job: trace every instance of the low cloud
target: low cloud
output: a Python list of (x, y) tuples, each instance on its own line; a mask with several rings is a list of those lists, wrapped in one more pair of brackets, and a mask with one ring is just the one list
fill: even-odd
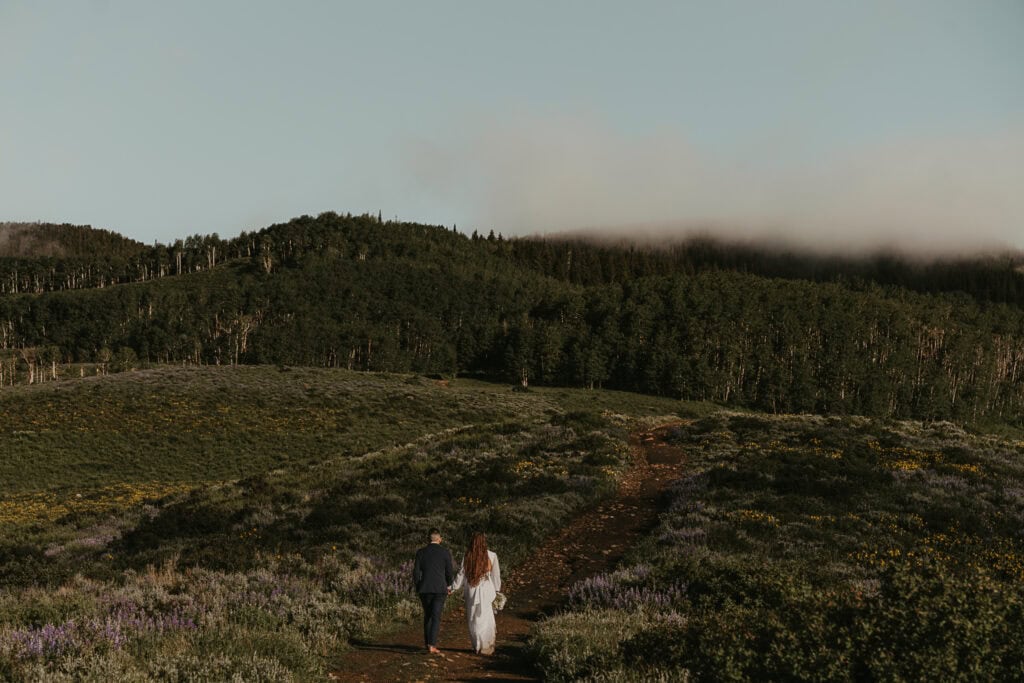
[(699, 233), (729, 240), (768, 240), (824, 252), (855, 252), (895, 249), (922, 254), (968, 253), (1024, 245), (1024, 126), (987, 136), (916, 140), (828, 155), (800, 162), (758, 158), (735, 160), (710, 158), (673, 131), (638, 137), (623, 136), (589, 118), (545, 118), (474, 127), (457, 139), (415, 145), (410, 159), (417, 190), (452, 205), (467, 207), (469, 223), (509, 235), (587, 231), (610, 235), (643, 235), (657, 239), (680, 238)]

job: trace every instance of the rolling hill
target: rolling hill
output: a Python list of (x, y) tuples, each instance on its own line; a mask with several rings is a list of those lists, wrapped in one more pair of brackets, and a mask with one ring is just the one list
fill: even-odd
[(585, 242), (467, 236), (439, 227), (328, 213), (294, 220), (228, 240), (210, 235), (125, 253), (100, 250), (92, 260), (69, 258), (0, 259), (0, 282), (10, 283), (0, 301), (0, 385), (166, 363), (207, 364), (277, 364), (446, 375), (475, 374), (528, 384), (613, 388), (778, 412), (824, 412), (975, 421), (1017, 421), (1024, 408), (1022, 278), (1011, 256), (927, 264), (880, 256), (865, 260), (833, 259), (698, 241), (659, 249)]

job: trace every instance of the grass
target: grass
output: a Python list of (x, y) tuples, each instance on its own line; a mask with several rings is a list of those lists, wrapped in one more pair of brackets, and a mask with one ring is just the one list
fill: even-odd
[(441, 527), (457, 553), (469, 531), (483, 528), (509, 568), (576, 512), (612, 491), (628, 463), (628, 431), (682, 417), (671, 439), (685, 451), (692, 473), (675, 486), (659, 525), (617, 570), (573, 586), (566, 613), (543, 622), (532, 636), (531, 653), (550, 680), (1003, 680), (1024, 678), (1024, 488), (1024, 438), (1014, 430), (965, 429), (953, 424), (723, 412), (714, 406), (616, 392), (534, 388), (527, 392), (468, 379), (441, 382), (418, 376), (264, 367), (155, 368), (0, 391), (0, 644), (0, 680), (307, 680), (321, 678), (348, 646), (415, 617), (418, 608), (408, 584), (409, 559), (429, 526)]
[[(608, 680), (614, 673), (669, 677), (685, 674), (698, 680), (1019, 680), (1024, 674), (1024, 541), (1019, 530), (1024, 527), (1024, 441), (969, 432), (953, 424), (874, 421), (861, 418), (779, 417), (722, 413), (687, 422), (675, 431), (674, 441), (687, 452), (694, 473), (677, 484), (658, 528), (621, 569), (572, 588), (572, 610), (541, 624), (533, 635), (533, 653), (550, 680)], [(605, 621), (632, 626), (609, 641), (608, 632), (590, 635), (586, 623), (592, 613)], [(580, 644), (599, 641), (599, 649)]]
[(674, 413), (681, 403), (619, 392), (591, 392), (543, 389), (514, 393), (509, 387), (464, 379), (443, 383), (417, 376), (373, 374), (334, 370), (242, 366), (162, 368), (30, 386), (4, 387), (0, 395), (0, 479), (5, 483), (2, 495), (46, 491), (73, 491), (129, 482), (212, 482), (249, 476), (277, 468), (307, 465), (337, 457), (350, 457), (454, 427), (576, 410), (614, 410), (636, 415)]
[(0, 678), (18, 680), (188, 680), (192, 679), (303, 680), (320, 677), (349, 644), (409, 619), (418, 609), (408, 584), (408, 560), (430, 526), (443, 528), (457, 551), (470, 531), (483, 528), (509, 567), (582, 507), (611, 492), (628, 462), (627, 434), (637, 424), (683, 409), (697, 415), (707, 407), (627, 394), (539, 389), (519, 393), (506, 386), (463, 380), (444, 383), (417, 376), (379, 375), (330, 370), (208, 367), (158, 369), (6, 389), (0, 393), (0, 474), (9, 484), (0, 495), (0, 586)]

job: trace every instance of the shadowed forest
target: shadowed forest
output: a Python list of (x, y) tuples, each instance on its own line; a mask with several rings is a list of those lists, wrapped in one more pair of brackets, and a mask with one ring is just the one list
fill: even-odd
[(806, 412), (981, 421), (1017, 420), (1024, 406), (1021, 376), (1024, 357), (1024, 276), (1020, 254), (923, 263), (888, 255), (851, 260), (697, 240), (656, 248), (625, 244), (598, 244), (580, 239), (507, 239), (493, 234), (468, 236), (440, 227), (325, 212), (226, 240), (213, 234), (150, 247), (105, 231), (67, 225), (4, 224), (0, 232), (0, 385), (136, 368), (152, 364), (271, 364), (486, 377), (532, 385), (611, 388), (780, 413)]

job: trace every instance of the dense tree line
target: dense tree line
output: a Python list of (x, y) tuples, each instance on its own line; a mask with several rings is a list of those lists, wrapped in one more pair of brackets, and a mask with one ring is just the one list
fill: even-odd
[(268, 272), (275, 266), (293, 266), (308, 252), (326, 252), (365, 259), (420, 255), (464, 262), (481, 260), (486, 253), (540, 274), (584, 287), (632, 281), (644, 277), (695, 273), (708, 270), (727, 270), (778, 278), (840, 283), (853, 288), (889, 285), (924, 293), (963, 292), (979, 301), (1024, 305), (1024, 254), (1013, 253), (965, 258), (920, 259), (884, 252), (860, 257), (815, 254), (776, 246), (726, 242), (705, 238), (643, 243), (576, 237), (505, 239), (491, 231), (486, 238), (474, 232), (470, 238), (434, 226), (383, 220), (378, 216), (326, 213), (315, 218), (306, 216), (230, 239), (197, 234), (173, 243), (148, 246), (106, 230), (71, 225), (0, 223), (0, 293), (37, 293), (70, 289), (88, 289), (203, 271), (234, 260), (258, 258)]
[(128, 257), (136, 254), (145, 246), (141, 243), (127, 238), (112, 231), (68, 224), (0, 222), (0, 257), (9, 257), (30, 259), (44, 257), (67, 257), (94, 258), (98, 256)]
[(590, 239), (565, 237), (556, 239), (523, 239), (510, 241), (505, 251), (512, 258), (550, 276), (584, 286), (616, 282), (622, 283), (648, 276), (695, 272), (712, 269), (736, 271), (777, 278), (842, 283), (850, 287), (870, 287), (874, 285), (890, 285), (924, 293), (963, 292), (980, 301), (1024, 305), (1024, 254), (1010, 253), (954, 258), (922, 258), (883, 252), (854, 257), (803, 252), (776, 246), (733, 243), (703, 238), (662, 242), (645, 246), (623, 240), (617, 243)]
[(168, 245), (156, 244), (151, 247), (129, 240), (110, 232), (82, 226), (40, 224), (34, 227), (40, 234), (33, 234), (31, 225), (18, 224), (16, 228), (0, 229), (0, 294), (33, 293), (100, 288), (134, 282), (142, 282), (166, 276), (192, 273), (212, 268), (228, 259), (248, 256), (239, 240), (224, 241), (215, 234), (205, 236), (195, 235)]
[[(189, 257), (178, 266), (173, 249), (163, 253), (164, 276), (129, 278), (119, 285), (0, 296), (0, 354), (28, 375), (31, 357), (50, 364), (91, 363), (128, 367), (133, 363), (272, 363), (428, 373), (479, 372), (526, 384), (602, 386), (744, 406), (778, 412), (821, 412), (965, 419), (1017, 419), (1024, 411), (1024, 314), (1013, 296), (1021, 276), (1008, 265), (978, 261), (961, 266), (914, 266), (913, 286), (865, 276), (877, 263), (855, 276), (848, 270), (829, 277), (820, 262), (795, 263), (784, 278), (755, 271), (772, 269), (770, 258), (756, 268), (724, 262), (728, 250), (697, 244), (665, 251), (574, 242), (468, 237), (444, 228), (333, 214), (301, 218), (225, 241), (213, 236), (187, 240)], [(159, 247), (146, 248), (127, 259), (159, 256)], [(959, 289), (952, 285), (962, 275), (978, 285)]]
[[(193, 235), (170, 244), (144, 245), (111, 232), (86, 226), (0, 223), (0, 294), (34, 293), (99, 288), (200, 272), (234, 261), (256, 259), (268, 273), (276, 266), (294, 267), (306, 253), (324, 252), (361, 258), (390, 256), (401, 257), (418, 252), (430, 254), (438, 244), (436, 237), (422, 239), (437, 228), (409, 223), (384, 222), (367, 214), (357, 216), (326, 213), (316, 218), (305, 216), (255, 232), (244, 232), (232, 239), (222, 239), (217, 234)], [(391, 229), (385, 232), (375, 229), (385, 225)]]

